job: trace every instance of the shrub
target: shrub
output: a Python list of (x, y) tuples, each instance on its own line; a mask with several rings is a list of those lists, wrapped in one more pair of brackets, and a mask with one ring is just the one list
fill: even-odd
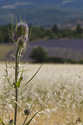
[(36, 63), (40, 63), (46, 61), (47, 56), (47, 52), (44, 50), (45, 49), (39, 46), (35, 48), (34, 48), (31, 53), (30, 58), (31, 56), (32, 60), (33, 58)]

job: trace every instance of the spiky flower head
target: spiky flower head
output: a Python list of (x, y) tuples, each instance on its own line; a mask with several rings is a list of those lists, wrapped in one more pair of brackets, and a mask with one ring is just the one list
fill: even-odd
[(27, 38), (23, 36), (22, 36), (18, 39), (17, 43), (20, 49), (21, 47), (21, 49), (24, 48), (26, 46)]
[(25, 110), (24, 108), (24, 113), (25, 115), (29, 115), (31, 113), (30, 110), (31, 109), (26, 108)]
[(15, 28), (15, 30), (13, 36), (14, 41), (18, 41), (19, 38), (23, 36), (24, 38), (25, 36), (27, 41), (28, 40), (28, 36), (29, 28), (27, 24), (23, 22), (21, 22), (17, 24)]

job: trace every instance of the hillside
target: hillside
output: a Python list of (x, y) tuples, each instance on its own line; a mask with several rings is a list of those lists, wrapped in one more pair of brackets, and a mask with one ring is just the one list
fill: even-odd
[(9, 0), (5, 1), (6, 0), (0, 0), (0, 15), (3, 15), (1, 16), (0, 17), (0, 25), (7, 24), (11, 22), (11, 17), (14, 23), (16, 22), (16, 15), (18, 18), (18, 22), (20, 19), (20, 15), (24, 21), (25, 20), (28, 23), (32, 25), (33, 21), (34, 23), (34, 25), (38, 26), (42, 26), (51, 25), (57, 23), (55, 24), (69, 23), (71, 21), (83, 20), (82, 14), (83, 16), (83, 11), (82, 4), (83, 6), (83, 1), (73, 0), (42, 0), (43, 1), (39, 0), (35, 0), (35, 3), (34, 0), (11, 0), (13, 1)]

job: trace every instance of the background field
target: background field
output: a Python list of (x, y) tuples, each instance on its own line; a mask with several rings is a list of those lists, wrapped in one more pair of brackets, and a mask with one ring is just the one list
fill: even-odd
[(13, 49), (13, 46), (8, 44), (0, 44), (0, 61), (6, 60), (5, 59), (5, 57), (10, 51), (11, 50)]
[[(48, 40), (39, 40), (32, 42), (29, 43), (28, 46), (24, 51), (22, 55), (23, 55), (21, 59), (22, 62), (29, 62), (31, 61), (30, 56), (32, 49), (37, 47), (40, 46), (42, 47), (47, 51), (48, 55), (48, 56), (55, 57), (70, 58), (68, 59), (82, 60), (83, 58), (83, 40), (81, 39), (50, 39)], [(10, 54), (14, 55), (15, 53), (15, 49), (12, 50), (12, 48), (15, 46), (11, 46), (11, 47), (6, 45), (5, 48), (5, 50), (3, 46), (0, 47), (2, 48), (1, 51), (0, 49), (1, 53), (6, 53), (2, 56), (1, 54), (2, 57), (9, 61), (11, 61), (15, 59), (11, 57)], [(9, 47), (11, 51), (8, 50)]]
[[(49, 64), (44, 64), (37, 75), (36, 76), (27, 86), (24, 86), (27, 80), (29, 80), (31, 77), (36, 71), (39, 68), (40, 64), (32, 64), (24, 63), (26, 64), (21, 64), (20, 69), (21, 71), (23, 66), (25, 70), (26, 69), (28, 69), (28, 71), (24, 73), (24, 79), (28, 75), (27, 79), (25, 79), (23, 81), (19, 90), (19, 102), (18, 102), (20, 106), (18, 106), (19, 111), (18, 115), (18, 121), (20, 125), (22, 116), (24, 120), (24, 116), (20, 111), (24, 111), (22, 110), (26, 107), (31, 107), (32, 105), (32, 113), (30, 116), (36, 111), (42, 109), (42, 112), (38, 114), (40, 115), (36, 117), (35, 118), (31, 125), (37, 125), (35, 124), (42, 125), (74, 125), (76, 120), (80, 117), (82, 123), (83, 121), (83, 75), (83, 66), (81, 65), (69, 65), (71, 64), (65, 65), (66, 64), (62, 65), (56, 64), (57, 65), (52, 64), (48, 65)], [(5, 64), (2, 64), (1, 62), (0, 67), (0, 92), (0, 115), (3, 115), (3, 120), (4, 118), (6, 123), (6, 119), (11, 118), (9, 117), (13, 118), (13, 113), (14, 93), (14, 89), (12, 89), (4, 78), (5, 68)], [(8, 65), (9, 73), (9, 77), (12, 84), (14, 81), (14, 74), (13, 67), (12, 69), (9, 63)], [(12, 111), (12, 115), (10, 117), (10, 115)]]

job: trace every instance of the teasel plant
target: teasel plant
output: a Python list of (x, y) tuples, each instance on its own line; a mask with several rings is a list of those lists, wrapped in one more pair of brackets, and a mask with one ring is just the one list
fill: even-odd
[[(14, 83), (11, 83), (9, 78), (8, 77), (7, 62), (6, 65), (6, 70), (5, 68), (6, 73), (6, 77), (8, 82), (11, 86), (12, 87), (15, 89), (15, 106), (14, 111), (15, 109), (14, 118), (15, 119), (10, 119), (8, 123), (8, 125), (17, 125), (17, 120), (18, 104), (18, 90), (20, 87), (20, 85), (23, 79), (23, 72), (28, 71), (26, 70), (22, 70), (19, 79), (18, 76), (20, 71), (19, 70), (20, 61), (22, 50), (26, 47), (29, 40), (29, 35), (28, 37), (29, 33), (29, 28), (27, 24), (21, 20), (19, 23), (16, 23), (16, 27), (14, 28), (11, 24), (12, 34), (11, 36), (10, 36), (12, 40), (15, 44), (16, 49), (15, 60), (15, 66), (13, 66), (13, 67), (15, 71), (15, 78)], [(24, 109), (24, 113), (26, 116), (26, 117), (22, 125), (29, 125), (33, 119), (40, 111), (38, 111), (32, 116), (30, 120), (26, 123), (27, 119), (31, 112), (31, 109), (26, 109), (28, 108)], [(30, 82), (36, 75), (42, 66), (44, 64), (40, 65), (40, 66), (32, 77), (26, 82), (24, 86), (25, 86), (30, 83)], [(0, 121), (2, 125), (6, 125), (5, 124), (2, 118), (0, 116)]]

